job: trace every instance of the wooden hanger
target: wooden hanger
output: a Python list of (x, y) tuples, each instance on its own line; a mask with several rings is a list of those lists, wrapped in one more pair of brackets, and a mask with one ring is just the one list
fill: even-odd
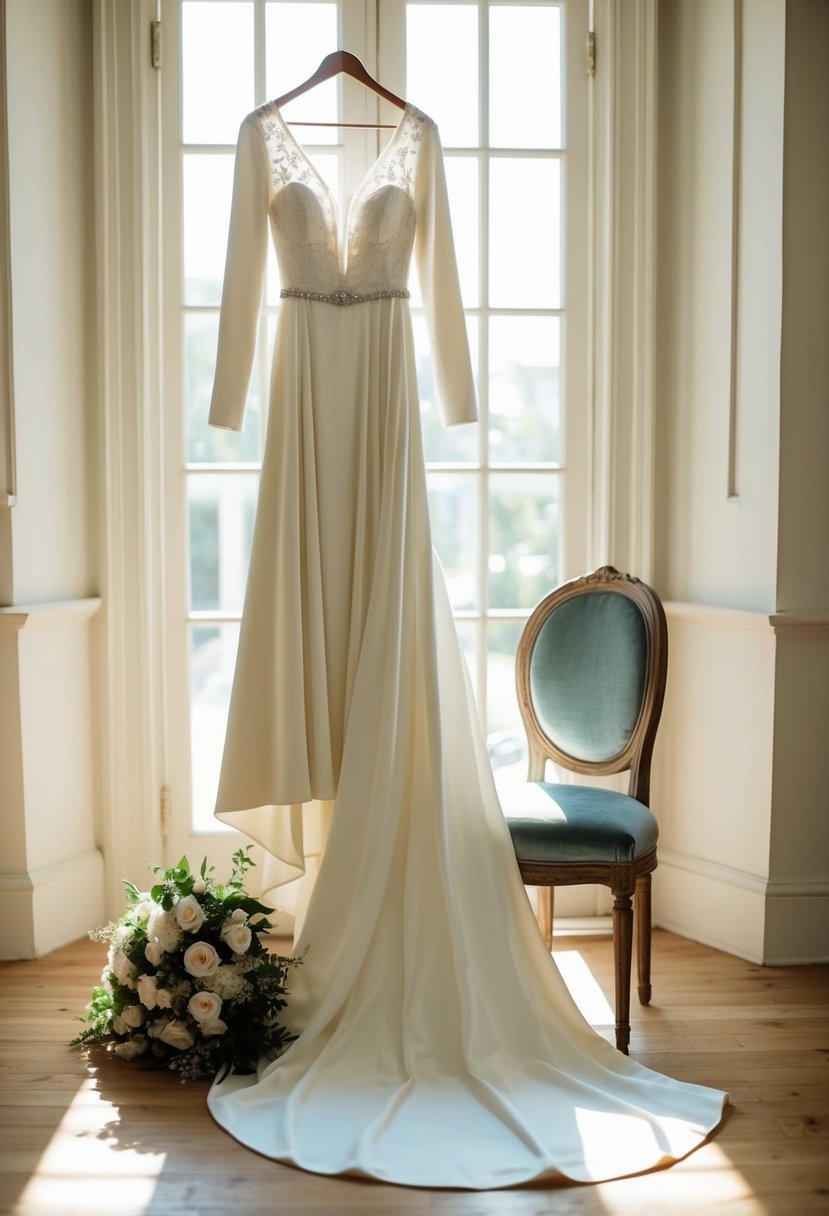
[[(342, 72), (350, 76), (360, 83), (370, 88), (384, 99), (404, 110), (407, 103), (371, 77), (362, 63), (355, 55), (347, 51), (341, 49), (326, 55), (314, 73), (305, 81), (277, 99), (275, 104), (279, 108), (321, 83)], [(374, 123), (351, 123), (305, 122), (294, 121), (291, 125), (335, 126), (340, 127), (392, 127), (396, 124)]]

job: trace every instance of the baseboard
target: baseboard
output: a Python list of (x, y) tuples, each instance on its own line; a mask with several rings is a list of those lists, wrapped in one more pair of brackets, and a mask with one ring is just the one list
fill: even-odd
[(0, 960), (37, 958), (83, 937), (104, 919), (104, 866), (100, 851), (92, 851), (28, 873), (0, 875)]
[(829, 882), (822, 879), (799, 878), (795, 880), (773, 880), (768, 883), (766, 908), (764, 961), (767, 965), (808, 964), (829, 962)]
[(755, 963), (764, 962), (764, 929), (767, 880), (760, 876), (683, 854), (659, 850), (659, 866), (653, 877), (653, 921), (655, 925), (684, 937)]
[(829, 962), (829, 882), (821, 878), (769, 879), (719, 863), (674, 852), (659, 852), (659, 867), (654, 878), (654, 924), (680, 935), (762, 965), (798, 965)]

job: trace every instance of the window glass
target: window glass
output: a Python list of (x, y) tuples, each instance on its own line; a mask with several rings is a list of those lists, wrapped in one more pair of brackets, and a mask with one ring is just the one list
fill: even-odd
[(254, 27), (252, 2), (204, 2), (200, 0), (184, 0), (182, 7), (182, 134), (185, 144), (235, 144), (240, 122), (254, 107)]
[(493, 5), (489, 12), (490, 31), (489, 44), (490, 72), (489, 143), (494, 147), (539, 148), (561, 148), (561, 27), (560, 10), (555, 6)]
[(406, 93), (409, 100), (436, 121), (444, 147), (473, 147), (479, 144), (478, 82), (478, 10), (475, 4), (415, 4), (406, 5)]
[(554, 159), (514, 157), (493, 157), (490, 163), (490, 202), (489, 265), (490, 303), (493, 307), (556, 309), (561, 305), (560, 261), (560, 185), (559, 162)]

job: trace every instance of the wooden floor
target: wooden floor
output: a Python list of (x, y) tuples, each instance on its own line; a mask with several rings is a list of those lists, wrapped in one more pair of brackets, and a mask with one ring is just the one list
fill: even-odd
[[(486, 1193), (407, 1189), (357, 1180), (320, 1177), (270, 1162), (242, 1148), (213, 1123), (205, 1107), (206, 1083), (183, 1085), (170, 1073), (144, 1073), (114, 1058), (93, 1063), (66, 1045), (103, 962), (103, 947), (84, 940), (36, 962), (0, 963), (0, 1211), (18, 1216), (138, 1216), (145, 1213), (169, 1216), (256, 1216), (431, 1213), (466, 1216), (495, 1212), (504, 1216), (583, 1213), (592, 1216), (703, 1216), (763, 1216), (829, 1213), (829, 967), (763, 969), (662, 932), (655, 933), (654, 1003), (648, 1010), (634, 1009), (632, 1053), (645, 1064), (680, 1078), (730, 1090), (734, 1107), (713, 1140), (671, 1169), (596, 1186), (533, 1187)], [(611, 980), (609, 941), (558, 937), (554, 949), (574, 993), (593, 1022), (606, 1022)]]

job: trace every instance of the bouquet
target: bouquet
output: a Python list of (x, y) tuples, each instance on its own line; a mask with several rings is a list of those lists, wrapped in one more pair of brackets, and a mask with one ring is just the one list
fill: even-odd
[(246, 872), (254, 863), (247, 847), (234, 854), (231, 877), (224, 885), (216, 882), (205, 858), (198, 875), (192, 873), (186, 856), (174, 868), (150, 867), (159, 880), (146, 894), (125, 879), (128, 904), (119, 921), (89, 933), (92, 940), (109, 941), (107, 965), (81, 1020), (89, 1024), (71, 1044), (109, 1043), (119, 1057), (177, 1071), (183, 1081), (211, 1076), (254, 1072), (259, 1059), (277, 1057), (293, 1039), (277, 1018), (286, 1003), (286, 972), (300, 961), (269, 954), (259, 937), (273, 927), (266, 917), (273, 911), (247, 894), (244, 884)]

